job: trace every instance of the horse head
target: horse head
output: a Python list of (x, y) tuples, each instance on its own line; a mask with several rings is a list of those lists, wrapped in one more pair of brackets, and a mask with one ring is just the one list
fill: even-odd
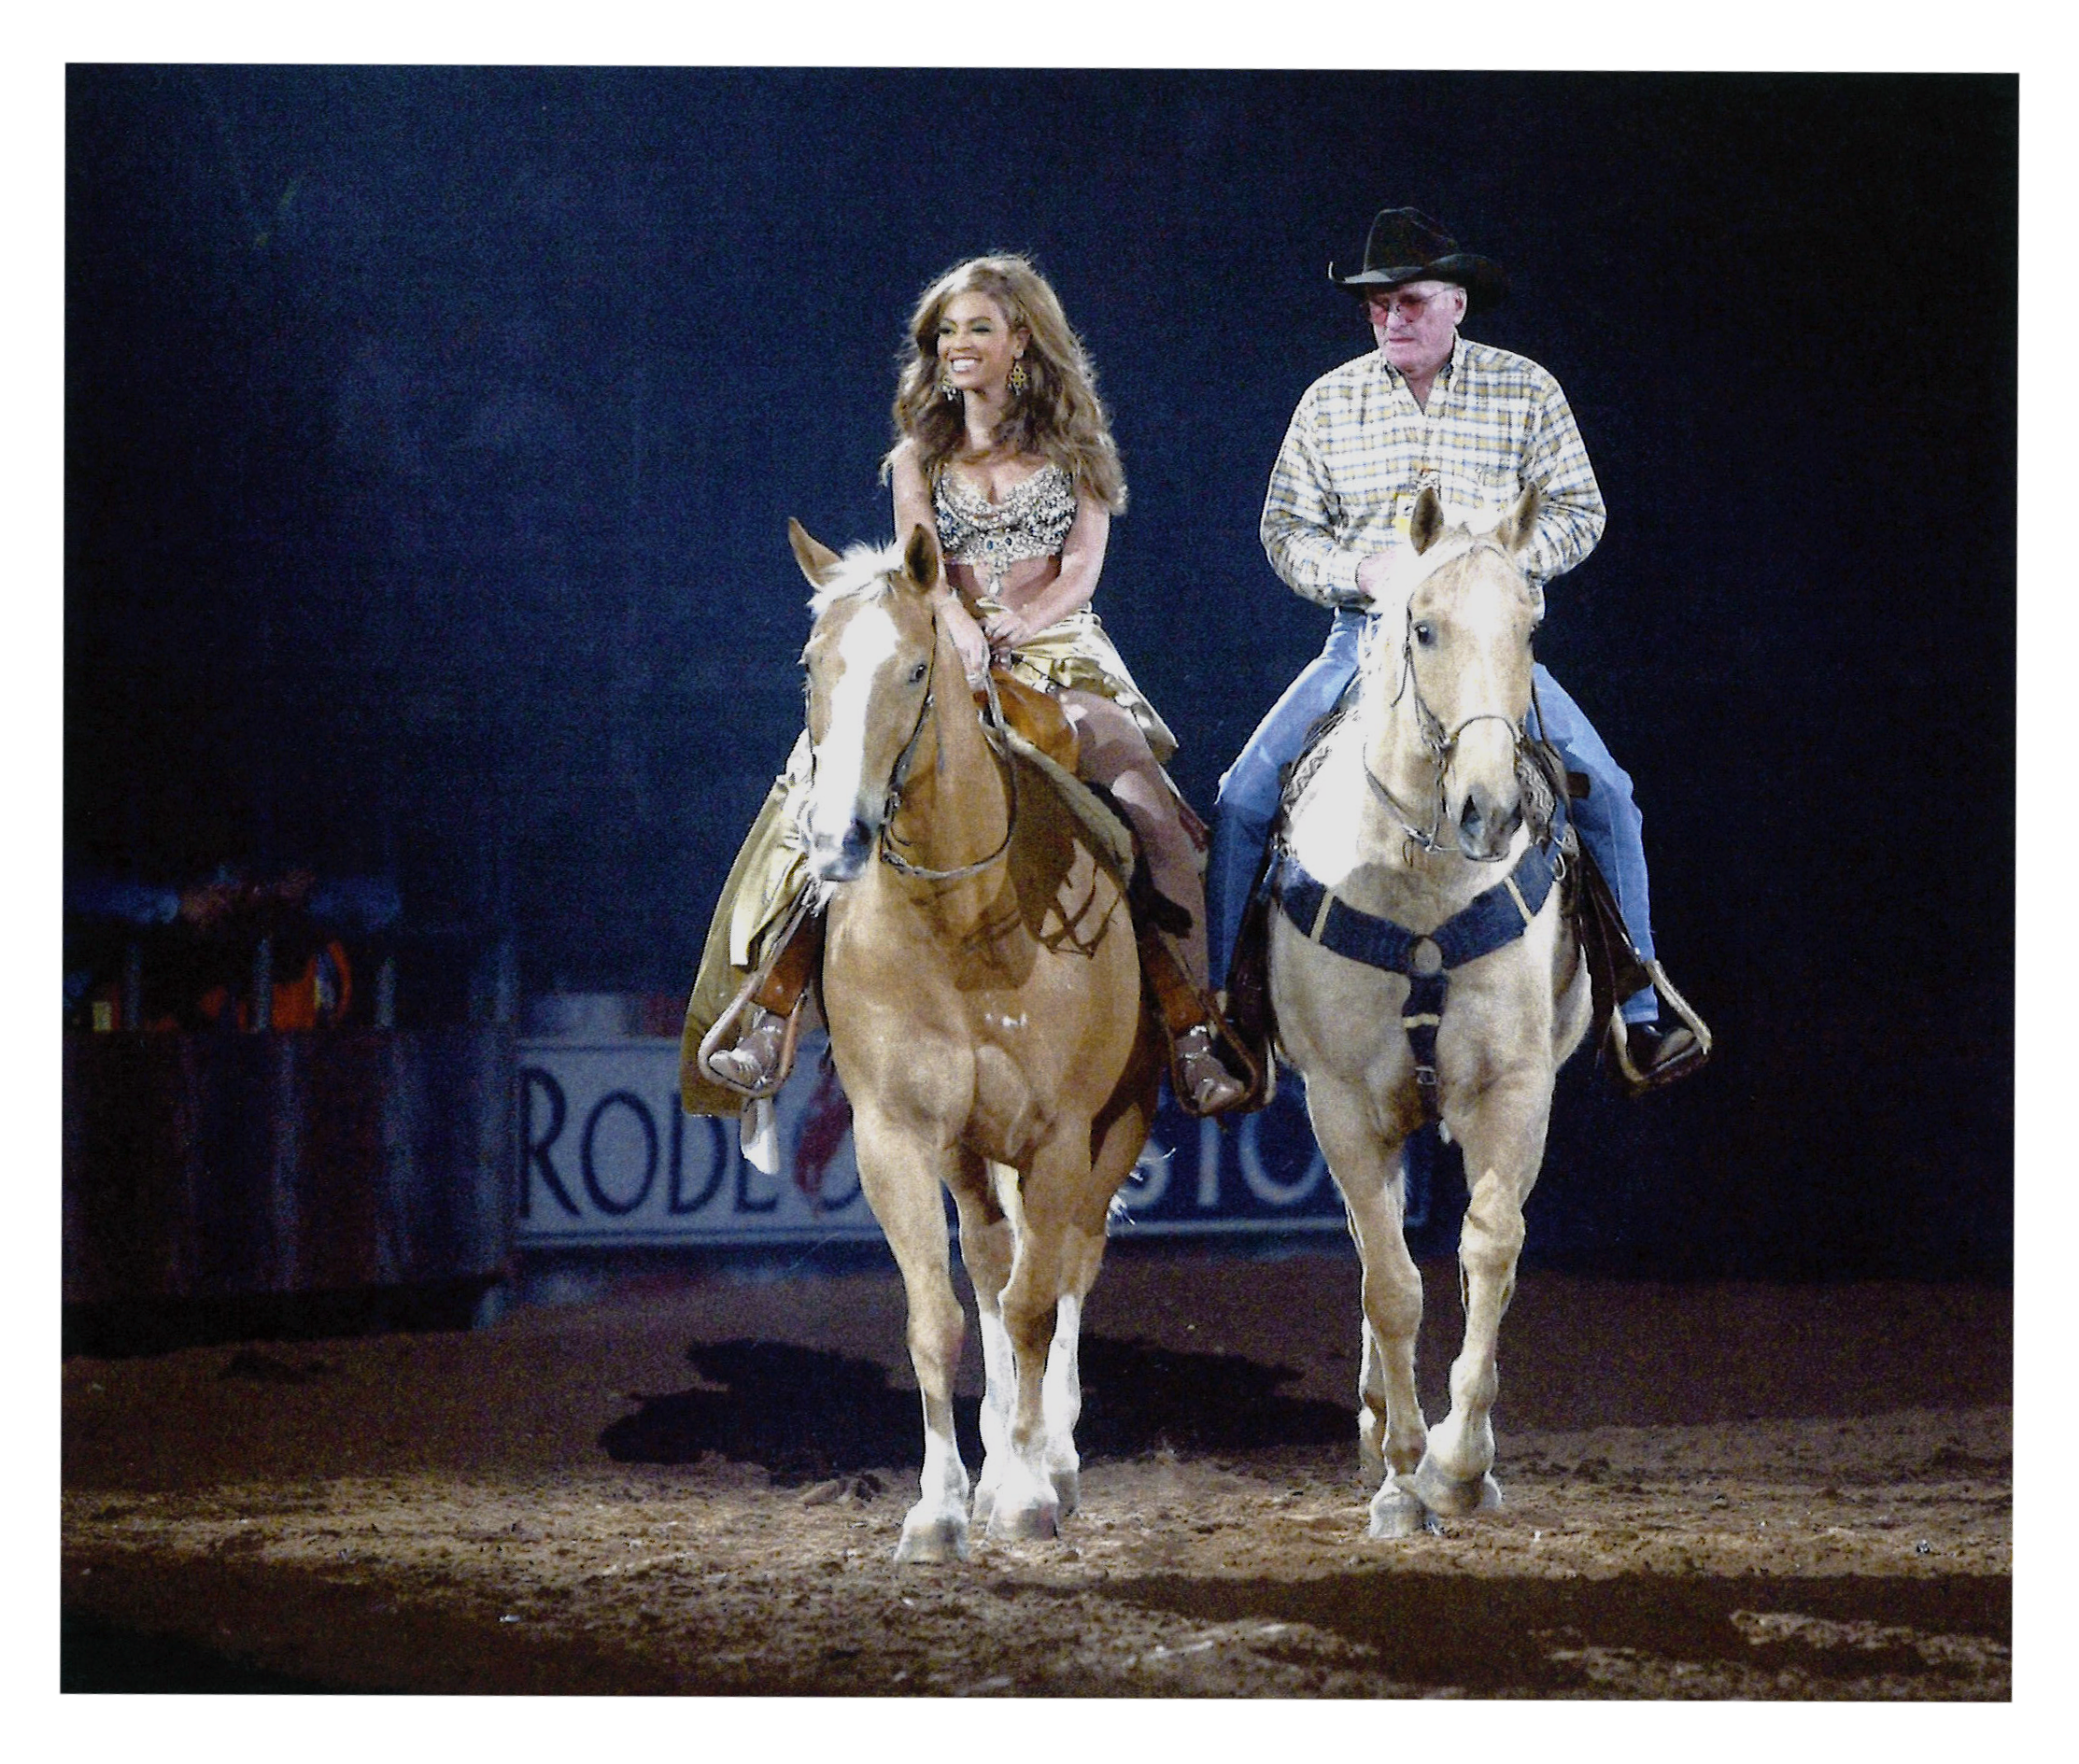
[(1531, 486), (1490, 532), (1478, 533), (1464, 526), (1446, 527), (1440, 502), (1431, 487), (1421, 491), (1411, 520), (1409, 541), (1418, 559), (1429, 559), (1407, 600), (1400, 682), (1437, 775), (1437, 832), (1449, 826), (1464, 856), (1489, 863), (1504, 857), (1523, 817), (1516, 760), (1532, 700), (1532, 635), (1543, 615), (1543, 593), (1527, 579), (1520, 561), (1534, 534), (1539, 492)]
[(940, 572), (936, 538), (920, 524), (904, 546), (854, 547), (840, 557), (790, 519), (788, 538), (798, 562), (816, 592), (811, 603), (815, 619), (803, 656), (813, 769), (805, 819), (810, 868), (824, 883), (849, 882), (860, 875), (892, 811), (913, 750), (930, 714), (938, 635), (927, 596)]

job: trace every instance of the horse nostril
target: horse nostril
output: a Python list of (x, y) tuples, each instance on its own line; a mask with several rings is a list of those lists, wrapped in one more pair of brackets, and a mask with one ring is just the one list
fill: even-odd
[(823, 879), (841, 882), (856, 879), (871, 855), (874, 835), (862, 820), (854, 818), (836, 835), (824, 831), (812, 832), (809, 842), (810, 868)]

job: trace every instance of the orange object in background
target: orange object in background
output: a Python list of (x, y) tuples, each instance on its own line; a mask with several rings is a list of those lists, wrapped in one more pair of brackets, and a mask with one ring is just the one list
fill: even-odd
[[(351, 969), (343, 945), (334, 938), (313, 953), (300, 975), (272, 986), (271, 1029), (278, 1030), (305, 1030), (336, 1025), (345, 1020), (352, 1000)], [(219, 984), (204, 994), (198, 1004), (203, 1017), (212, 1023), (219, 1022), (231, 1000), (228, 989)], [(240, 998), (235, 1007), (235, 1025), (243, 1032), (253, 1027), (249, 1001)]]

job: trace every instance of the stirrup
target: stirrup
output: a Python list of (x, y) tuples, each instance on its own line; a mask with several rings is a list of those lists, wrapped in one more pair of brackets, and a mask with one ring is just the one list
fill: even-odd
[(1645, 962), (1655, 990), (1670, 1007), (1693, 1037), (1692, 1044), (1663, 1064), (1643, 1072), (1630, 1058), (1627, 1031), (1619, 1009), (1613, 1009), (1605, 1033), (1608, 1049), (1619, 1081), (1627, 1094), (1635, 1097), (1667, 1086), (1701, 1068), (1708, 1061), (1713, 1046), (1711, 1031), (1669, 980), (1657, 959)]
[[(699, 1069), (712, 1083), (754, 1102), (775, 1096), (792, 1070), (808, 996), (806, 993), (785, 1018), (755, 1004), (750, 995), (757, 982), (749, 983), (703, 1037), (698, 1055)], [(771, 1023), (780, 1024), (776, 1059), (769, 1069), (760, 1059), (756, 1071), (740, 1076), (733, 1068), (735, 1057), (751, 1037), (768, 1035)], [(750, 1012), (758, 1012), (749, 1028), (731, 1038), (735, 1026)], [(726, 1059), (732, 1062), (728, 1068), (719, 1064)]]
[(1180, 1106), (1197, 1118), (1223, 1113), (1246, 1099), (1251, 1086), (1229, 1071), (1218, 1053), (1216, 1031), (1210, 1022), (1201, 1022), (1177, 1037), (1173, 1051), (1173, 1085)]
[(714, 1051), (706, 1062), (712, 1074), (749, 1094), (769, 1094), (777, 1087), (788, 1020), (755, 1005), (745, 1013), (750, 1021), (733, 1047)]

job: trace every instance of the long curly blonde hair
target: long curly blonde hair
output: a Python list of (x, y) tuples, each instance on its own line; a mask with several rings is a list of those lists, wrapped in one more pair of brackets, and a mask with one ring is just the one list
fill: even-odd
[(969, 291), (985, 295), (1001, 308), (1009, 324), (1029, 333), (1023, 362), (1028, 383), (997, 430), (996, 443), (1016, 452), (1042, 454), (1117, 515), (1126, 508), (1126, 485), (1106, 410), (1096, 390), (1094, 368), (1050, 284), (1025, 256), (996, 253), (965, 261), (939, 277), (923, 292), (909, 327), (893, 412), (897, 442), (882, 464), (884, 480), (904, 443), (914, 443), (926, 482), (936, 483), (939, 473), (966, 440), (964, 402), (940, 393), (938, 331), (943, 309), (954, 297)]

